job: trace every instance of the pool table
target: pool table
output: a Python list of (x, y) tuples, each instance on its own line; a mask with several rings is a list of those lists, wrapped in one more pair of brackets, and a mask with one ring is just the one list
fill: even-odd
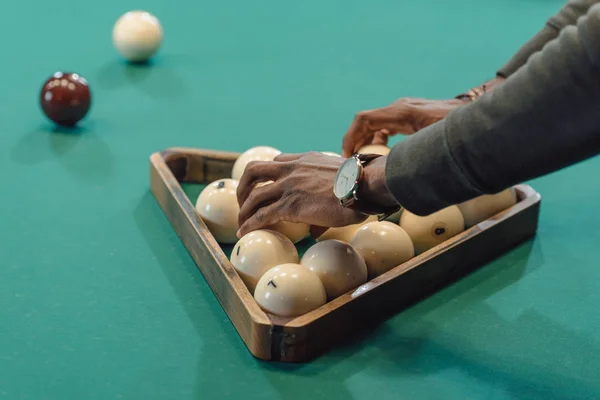
[[(355, 112), (388, 104), (399, 97), (449, 98), (487, 79), (564, 3), (560, 0), (471, 0), (248, 2), (145, 1), (111, 0), (102, 1), (4, 2), (0, 30), (3, 40), (0, 159), (4, 188), (0, 203), (0, 399), (297, 399), (587, 399), (600, 397), (600, 259), (598, 205), (600, 160), (593, 159), (528, 183), (543, 196), (538, 235), (467, 277), (388, 320), (385, 324), (307, 364), (285, 364), (259, 361), (250, 354), (150, 192), (148, 156), (172, 145), (240, 152), (257, 144), (268, 144), (287, 152), (340, 151), (341, 140)], [(38, 102), (40, 86), (55, 71), (74, 71), (88, 79), (93, 94), (91, 111), (76, 130), (57, 129), (42, 115)], [(129, 66), (120, 59), (111, 44), (111, 27), (123, 12), (140, 7), (158, 16), (166, 32), (162, 48), (150, 65)]]

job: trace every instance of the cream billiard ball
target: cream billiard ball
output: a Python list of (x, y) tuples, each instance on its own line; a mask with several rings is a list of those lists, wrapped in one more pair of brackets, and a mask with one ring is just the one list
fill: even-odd
[(370, 144), (372, 145), (367, 145), (360, 148), (357, 153), (362, 154), (373, 154), (386, 155), (390, 152), (390, 148), (384, 145), (380, 145)]
[(326, 240), (315, 244), (306, 251), (300, 260), (300, 264), (317, 274), (324, 284), (328, 299), (333, 299), (367, 282), (368, 276), (367, 267), (365, 261), (362, 257), (350, 244), (337, 240)]
[(392, 214), (384, 220), (398, 224), (400, 220), (400, 216), (402, 212), (402, 210)]
[(464, 231), (464, 219), (458, 207), (454, 205), (425, 216), (419, 216), (404, 209), (401, 215), (399, 224), (409, 235), (413, 243), (416, 255), (422, 253), (430, 249)]
[(323, 234), (316, 238), (316, 242), (321, 242), (327, 240), (339, 240), (348, 243), (352, 240), (357, 230), (361, 228), (364, 225), (370, 222), (377, 221), (379, 217), (375, 216), (369, 216), (366, 220), (360, 223), (356, 224), (349, 225), (341, 227), (336, 227), (327, 229)]
[(158, 19), (147, 11), (135, 10), (123, 14), (116, 22), (113, 27), (112, 36), (113, 44), (115, 48), (122, 57), (131, 62), (146, 62), (157, 52), (161, 44), (163, 36), (163, 29)]
[(296, 248), (292, 242), (285, 236), (279, 232), (271, 230), (256, 230), (245, 235), (235, 245), (231, 254), (230, 261), (252, 294), (254, 293), (256, 284), (266, 271), (280, 264), (295, 263), (299, 263), (299, 256)]
[(211, 183), (203, 189), (197, 199), (195, 206), (197, 212), (217, 241), (222, 244), (229, 244), (236, 243), (238, 239), (236, 235), (238, 228), (239, 207), (237, 199), (237, 193), (238, 181), (231, 179), (222, 179)]
[(508, 188), (498, 193), (489, 195), (482, 195), (457, 205), (463, 215), (465, 222), (465, 227), (469, 228), (493, 216), (502, 211), (514, 206), (517, 202), (517, 196), (515, 188)]
[(380, 222), (371, 222), (364, 225), (356, 232), (350, 244), (363, 258), (367, 266), (368, 273), (370, 280), (413, 258), (415, 254), (413, 244), (409, 235), (399, 225), (386, 221)]
[(254, 294), (254, 298), (263, 311), (282, 317), (297, 317), (319, 308), (326, 303), (326, 292), (323, 284), (317, 275), (308, 269), (296, 263), (285, 263), (269, 269), (258, 281)]
[(277, 149), (270, 146), (257, 146), (249, 149), (243, 152), (236, 160), (233, 166), (231, 178), (234, 179), (239, 180), (242, 176), (246, 168), (247, 164), (253, 161), (273, 161), (275, 157), (281, 154), (281, 151)]
[(295, 244), (307, 238), (310, 234), (310, 225), (303, 223), (299, 223), (287, 221), (281, 221), (267, 228), (280, 232), (288, 238)]

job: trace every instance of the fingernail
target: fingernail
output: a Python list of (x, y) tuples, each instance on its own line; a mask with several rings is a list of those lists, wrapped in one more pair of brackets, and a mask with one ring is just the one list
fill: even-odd
[(242, 235), (241, 237), (241, 233), (239, 229), (236, 233), (237, 238), (240, 239), (241, 239)]

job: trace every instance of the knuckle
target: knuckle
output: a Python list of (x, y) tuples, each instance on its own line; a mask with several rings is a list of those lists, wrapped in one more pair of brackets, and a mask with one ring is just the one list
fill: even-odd
[(390, 105), (391, 106), (407, 105), (411, 103), (412, 101), (412, 99), (407, 97), (405, 97), (397, 100)]
[(266, 214), (263, 209), (261, 209), (255, 213), (255, 220), (260, 223), (264, 222), (264, 221), (266, 218)]
[(285, 162), (281, 163), (276, 166), (280, 174), (290, 174), (294, 169), (298, 161), (294, 159), (294, 161)]
[(258, 169), (260, 168), (261, 162), (259, 161), (251, 161), (246, 165), (245, 172), (246, 173), (250, 173), (254, 172)]
[(359, 111), (355, 116), (355, 120), (358, 122), (363, 122), (368, 120), (369, 116), (369, 112), (367, 111)]
[(264, 209), (262, 207), (261, 209), (257, 210), (255, 214), (254, 213), (254, 218), (257, 222), (262, 223), (266, 218), (266, 213)]

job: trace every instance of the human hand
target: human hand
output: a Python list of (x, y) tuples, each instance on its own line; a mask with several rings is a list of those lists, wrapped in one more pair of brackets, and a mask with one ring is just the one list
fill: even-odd
[(343, 140), (342, 153), (343, 157), (349, 157), (365, 145), (374, 144), (387, 144), (389, 136), (400, 133), (411, 134), (416, 132), (444, 118), (453, 109), (468, 102), (468, 100), (455, 99), (445, 100), (433, 100), (410, 98), (402, 98), (383, 108), (364, 111), (357, 113)]
[[(320, 151), (301, 154), (281, 154), (271, 162), (252, 162), (248, 164), (238, 186), (237, 196), (240, 207), (238, 236), (242, 237), (249, 232), (269, 226), (281, 221), (305, 223), (318, 228), (312, 232), (315, 237), (319, 235), (314, 232), (324, 228), (345, 226), (365, 221), (368, 216), (342, 206), (333, 191), (334, 180), (338, 170), (345, 160), (344, 158), (324, 155)], [(382, 192), (385, 188), (384, 176), (385, 166), (385, 157), (380, 157), (368, 165), (364, 170), (364, 190), (360, 193), (366, 200), (377, 204), (382, 201), (393, 202), (391, 195)], [(260, 185), (268, 182), (272, 183)]]
[(390, 136), (400, 133), (407, 134), (412, 134), (445, 118), (449, 112), (458, 107), (474, 100), (483, 94), (492, 90), (504, 83), (505, 77), (498, 75), (483, 84), (470, 90), (465, 94), (452, 99), (444, 100), (431, 100), (416, 98), (401, 98), (387, 107), (359, 112), (355, 117), (343, 140), (342, 153), (343, 157), (349, 157), (365, 145), (374, 144), (386, 145)]

